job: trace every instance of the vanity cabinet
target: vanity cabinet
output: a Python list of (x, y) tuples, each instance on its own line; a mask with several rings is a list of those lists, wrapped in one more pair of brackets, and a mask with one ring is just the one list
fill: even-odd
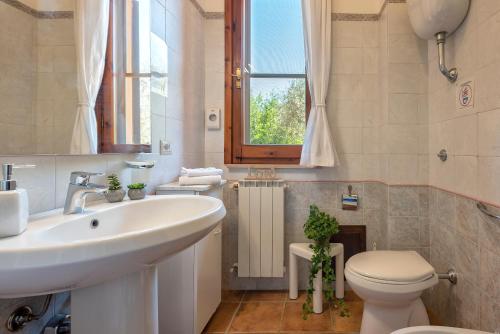
[[(204, 238), (194, 245), (162, 262), (158, 267), (158, 300), (159, 334), (200, 334), (221, 302), (222, 260), (222, 228), (220, 224)], [(222, 188), (218, 187), (214, 189), (208, 186), (198, 187), (188, 187), (194, 189), (179, 189), (173, 184), (157, 187), (157, 195), (181, 194), (188, 195), (204, 195), (221, 198)]]

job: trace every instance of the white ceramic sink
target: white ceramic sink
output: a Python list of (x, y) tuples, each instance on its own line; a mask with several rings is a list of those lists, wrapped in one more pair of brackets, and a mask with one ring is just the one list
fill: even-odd
[(141, 201), (128, 201), (116, 204), (100, 204), (90, 208), (83, 214), (64, 216), (60, 210), (52, 211), (32, 217), (26, 232), (19, 236), (4, 239), (0, 239), (0, 298), (7, 298), (36, 295), (83, 288), (119, 278), (128, 274), (147, 270), (163, 259), (195, 243), (209, 233), (225, 215), (226, 211), (222, 202), (214, 198), (202, 196), (153, 196)]

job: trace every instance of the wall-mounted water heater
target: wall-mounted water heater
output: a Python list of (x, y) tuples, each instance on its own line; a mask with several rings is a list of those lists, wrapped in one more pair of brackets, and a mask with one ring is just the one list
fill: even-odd
[(408, 10), (410, 21), (413, 28), (418, 36), (426, 40), (436, 39), (438, 48), (439, 62), (439, 69), (444, 76), (451, 82), (456, 82), (458, 75), (457, 68), (447, 69), (445, 61), (445, 45), (446, 37), (451, 35), (461, 24), (464, 20), (468, 12), (470, 4), (470, 0), (407, 0)]

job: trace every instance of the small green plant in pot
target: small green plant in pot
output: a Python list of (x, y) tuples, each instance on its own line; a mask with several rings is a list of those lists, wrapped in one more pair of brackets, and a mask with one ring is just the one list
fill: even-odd
[(131, 200), (137, 200), (144, 199), (146, 195), (145, 189), (146, 185), (147, 184), (141, 183), (135, 183), (127, 186), (129, 190), (128, 191), (128, 195)]
[(121, 184), (117, 175), (116, 174), (112, 174), (107, 177), (108, 183), (108, 189), (105, 193), (105, 198), (106, 198), (108, 202), (112, 203), (119, 202), (123, 201), (124, 198), (126, 193), (122, 188)]
[[(318, 273), (322, 270), (323, 277), (322, 277), (325, 289), (324, 292), (325, 298), (329, 301), (333, 301), (333, 291), (332, 284), (335, 280), (335, 276), (330, 255), (330, 238), (339, 232), (339, 225), (335, 217), (333, 217), (324, 212), (320, 211), (316, 205), (311, 205), (309, 217), (304, 225), (304, 230), (305, 236), (314, 242), (310, 246), (313, 252), (311, 260), (310, 272), (309, 276), (306, 300), (303, 306), (303, 318), (307, 319), (308, 315), (313, 312), (312, 298), (314, 290), (313, 283)], [(338, 300), (335, 305), (340, 308), (340, 312), (341, 316), (349, 316), (348, 311), (345, 307), (343, 300)]]

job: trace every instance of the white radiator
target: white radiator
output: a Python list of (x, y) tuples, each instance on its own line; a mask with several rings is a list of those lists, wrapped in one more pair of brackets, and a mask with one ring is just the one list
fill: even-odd
[(238, 277), (283, 277), (284, 273), (284, 193), (285, 185), (284, 181), (252, 181), (247, 180), (239, 182), (239, 195), (238, 248)]

